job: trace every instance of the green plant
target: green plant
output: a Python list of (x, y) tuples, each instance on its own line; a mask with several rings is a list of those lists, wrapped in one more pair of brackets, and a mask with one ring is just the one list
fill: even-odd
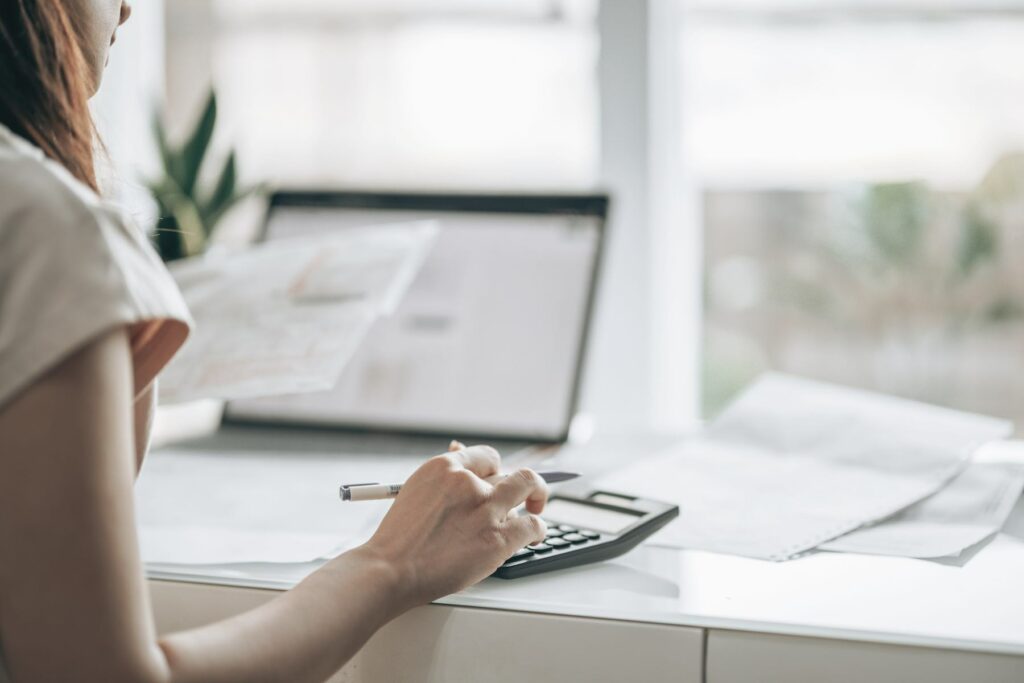
[(239, 189), (238, 183), (235, 151), (230, 149), (213, 184), (206, 188), (203, 184), (205, 164), (217, 121), (217, 101), (215, 92), (211, 89), (201, 115), (182, 145), (176, 147), (170, 143), (159, 112), (154, 116), (153, 127), (162, 165), (163, 176), (148, 183), (149, 189), (158, 206), (159, 213), (154, 236), (154, 243), (163, 260), (168, 262), (202, 253), (209, 242), (217, 225), (227, 212), (240, 201), (257, 190), (257, 188)]
[[(966, 193), (939, 192), (918, 181), (869, 184), (846, 196), (839, 219), (819, 232), (800, 256), (821, 266), (805, 273), (787, 267), (780, 282), (784, 299), (804, 313), (847, 330), (872, 336), (944, 333), (955, 336), (974, 329), (1016, 321), (1024, 317), (1019, 296), (1010, 273), (1014, 267), (1004, 244), (1020, 219), (1020, 213), (1000, 212), (1000, 205), (983, 186)], [(987, 183), (998, 187), (1003, 205), (1024, 196), (1024, 184), (1012, 188), (1004, 173)]]

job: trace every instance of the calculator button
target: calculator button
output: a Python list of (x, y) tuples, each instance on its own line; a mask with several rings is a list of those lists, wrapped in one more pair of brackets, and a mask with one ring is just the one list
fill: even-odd
[(579, 534), (590, 540), (595, 540), (600, 539), (601, 535), (599, 533), (587, 530), (580, 530)]
[(571, 545), (569, 542), (561, 538), (549, 538), (544, 542), (548, 545), (557, 549), (565, 548)]
[(564, 540), (569, 542), (573, 544), (579, 544), (587, 542), (588, 540), (586, 537), (578, 533), (568, 533), (561, 537), (563, 541)]
[(546, 533), (546, 537), (549, 538), (561, 537), (566, 533), (560, 529), (554, 528), (549, 528)]
[(535, 553), (544, 553), (552, 550), (552, 546), (545, 543), (536, 543), (536, 544), (527, 545), (527, 549)]
[(508, 564), (522, 560), (534, 554), (534, 552), (528, 548), (524, 548), (519, 550), (510, 557), (504, 564)]
[(572, 526), (563, 524), (558, 526), (558, 529), (563, 532), (570, 533), (577, 532), (578, 530)]

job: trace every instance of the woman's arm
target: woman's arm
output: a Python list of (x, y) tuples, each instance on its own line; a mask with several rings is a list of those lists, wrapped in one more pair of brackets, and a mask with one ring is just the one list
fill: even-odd
[(153, 626), (134, 524), (133, 497), (135, 439), (132, 430), (132, 375), (127, 333), (120, 329), (89, 343), (0, 410), (0, 637), (9, 670), (17, 681), (58, 680), (157, 682), (168, 681), (322, 681), (345, 663), (381, 625), (411, 607), (470, 584), (489, 574), (518, 547), (544, 536), (543, 523), (534, 516), (507, 518), (508, 510), (524, 500), (532, 513), (541, 511), (547, 494), (543, 482), (528, 469), (492, 487), (481, 479), (498, 471), (498, 457), (491, 449), (479, 448), (431, 459), (412, 476), (371, 542), (326, 564), (294, 589), (253, 611), (223, 622), (158, 640)]
[(133, 423), (135, 450), (135, 457), (136, 477), (141, 469), (146, 452), (149, 444), (155, 409), (155, 387), (151, 383), (135, 401), (133, 411)]

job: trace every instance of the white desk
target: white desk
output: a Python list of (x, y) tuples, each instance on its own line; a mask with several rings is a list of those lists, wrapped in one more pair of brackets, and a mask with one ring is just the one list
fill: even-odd
[[(1024, 681), (1024, 504), (1018, 506), (1008, 528), (962, 567), (915, 560), (822, 553), (781, 564), (702, 552), (643, 546), (615, 561), (512, 581), (489, 579), (466, 591), (410, 613), (380, 632), (336, 680), (355, 681), (518, 681), (529, 675), (534, 680), (724, 682), (739, 681)], [(199, 624), (246, 609), (295, 584), (315, 566), (262, 566), (224, 570), (153, 571), (151, 586), (161, 631)], [(565, 462), (596, 462), (625, 446), (611, 441), (598, 448), (566, 453)], [(537, 654), (528, 660), (506, 657), (501, 644), (511, 639), (530, 645)]]

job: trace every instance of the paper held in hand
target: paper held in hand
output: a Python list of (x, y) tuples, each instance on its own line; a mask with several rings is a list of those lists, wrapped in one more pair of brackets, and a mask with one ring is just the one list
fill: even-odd
[(232, 399), (318, 391), (331, 388), (376, 318), (392, 312), (420, 268), (433, 243), (438, 228), (432, 220), (346, 230), (342, 234), (281, 240), (260, 244), (241, 252), (217, 253), (171, 264), (171, 270), (195, 319), (197, 327), (180, 353), (160, 377), (160, 401), (166, 404), (206, 398)]

